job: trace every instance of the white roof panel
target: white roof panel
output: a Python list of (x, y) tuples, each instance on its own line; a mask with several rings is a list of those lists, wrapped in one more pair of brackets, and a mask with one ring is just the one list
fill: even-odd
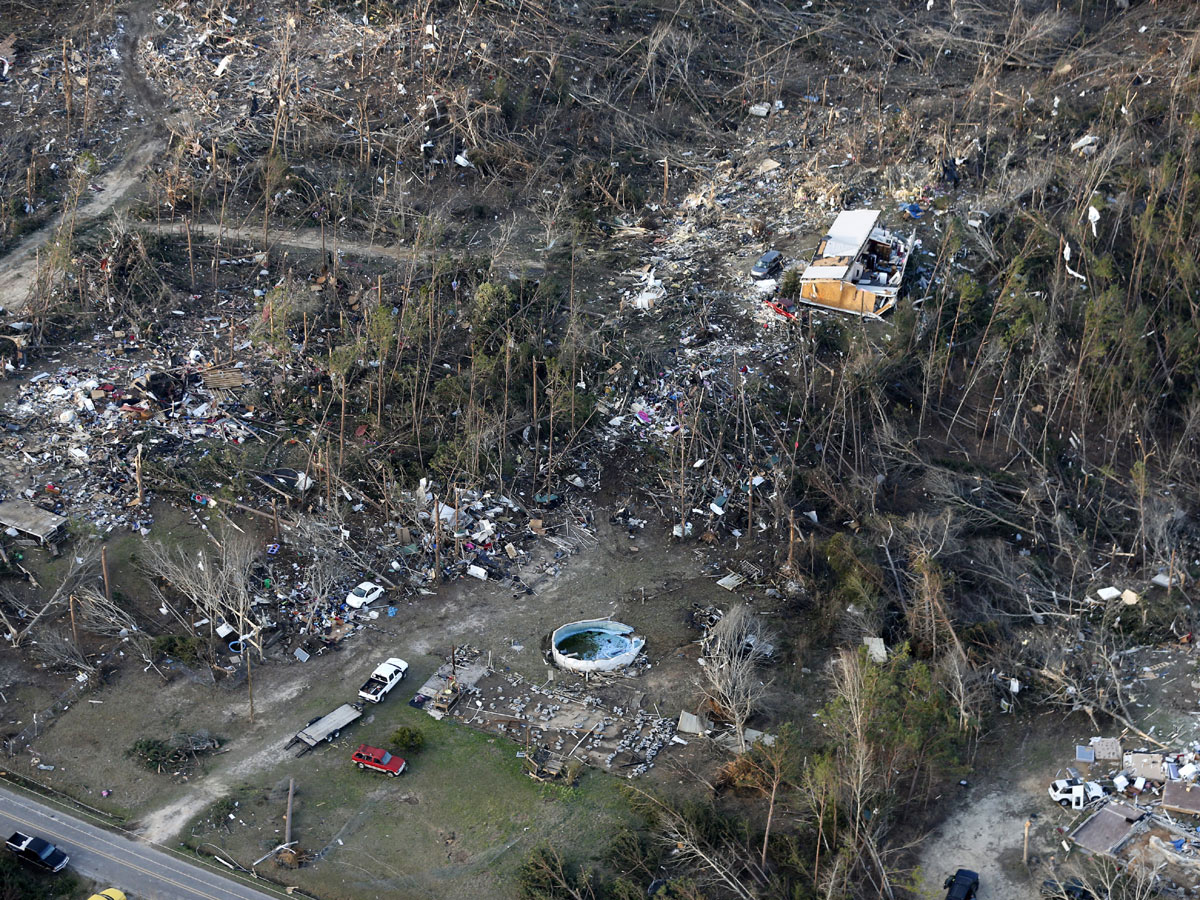
[(827, 232), (825, 246), (823, 252), (823, 257), (855, 256), (866, 241), (880, 216), (880, 210), (847, 210), (839, 213)]
[(807, 267), (801, 275), (801, 279), (809, 281), (814, 280), (841, 280), (847, 273), (849, 267), (842, 265), (817, 265)]

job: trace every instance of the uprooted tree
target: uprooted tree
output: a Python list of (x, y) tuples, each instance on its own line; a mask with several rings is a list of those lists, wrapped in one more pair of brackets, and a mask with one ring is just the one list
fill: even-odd
[(57, 577), (57, 583), (48, 597), (40, 594), (36, 600), (23, 599), (6, 587), (0, 587), (0, 621), (6, 629), (10, 646), (19, 647), (41, 625), (55, 617), (67, 603), (72, 593), (96, 579), (99, 571), (100, 555), (100, 544), (94, 541), (82, 541), (73, 547), (67, 558), (66, 571)]

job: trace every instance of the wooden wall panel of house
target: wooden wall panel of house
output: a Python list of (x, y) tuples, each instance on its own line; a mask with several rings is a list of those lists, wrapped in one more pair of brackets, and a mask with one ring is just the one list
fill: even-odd
[(801, 297), (806, 300), (840, 310), (857, 314), (872, 314), (874, 309), (874, 294), (857, 290), (853, 284), (846, 281), (812, 281), (802, 285)]

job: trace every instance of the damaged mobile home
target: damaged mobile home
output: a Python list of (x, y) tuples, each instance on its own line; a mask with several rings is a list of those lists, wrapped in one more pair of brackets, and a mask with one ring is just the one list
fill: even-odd
[(811, 305), (873, 318), (878, 317), (895, 307), (915, 238), (915, 233), (905, 239), (879, 226), (880, 210), (849, 210), (839, 213), (818, 246), (811, 263), (801, 275), (799, 301)]

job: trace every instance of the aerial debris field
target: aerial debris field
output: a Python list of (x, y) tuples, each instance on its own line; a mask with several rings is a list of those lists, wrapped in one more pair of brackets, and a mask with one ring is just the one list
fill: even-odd
[(1144, 898), (1200, 891), (1197, 581), (1200, 576), (1200, 271), (1196, 264), (1200, 126), (1200, 11), (1182, 0), (1114, 2), (700, 2), (94, 3), (0, 4), (0, 654), (5, 779), (201, 863), (311, 897), (633, 898)]

